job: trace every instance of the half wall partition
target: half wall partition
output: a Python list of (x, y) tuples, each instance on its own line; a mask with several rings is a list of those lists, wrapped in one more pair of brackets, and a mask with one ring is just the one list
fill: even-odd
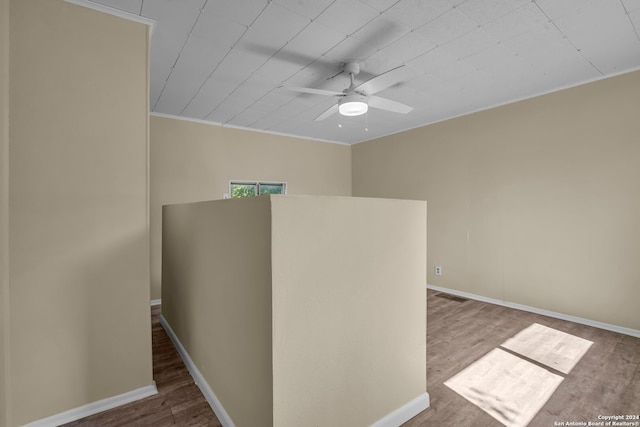
[(341, 197), (263, 196), (164, 206), (163, 211), (163, 259), (162, 310), (163, 322), (223, 424), (239, 426), (397, 426), (429, 406), (426, 384), (426, 202), (418, 201)]

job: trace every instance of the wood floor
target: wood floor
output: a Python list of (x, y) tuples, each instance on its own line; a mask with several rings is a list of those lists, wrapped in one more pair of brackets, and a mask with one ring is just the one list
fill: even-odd
[(405, 427), (432, 426), (503, 426), (498, 421), (445, 386), (444, 382), (533, 323), (537, 323), (593, 342), (590, 348), (569, 374), (563, 375), (564, 379), (555, 392), (528, 425), (532, 427), (548, 427), (572, 421), (598, 422), (598, 415), (640, 415), (640, 339), (566, 321), (472, 300), (460, 301), (456, 298), (451, 299), (436, 296), (438, 292), (428, 291), (427, 306), (427, 389), (430, 395), (431, 407), (405, 424)]
[(189, 373), (159, 321), (161, 306), (152, 306), (152, 318), (153, 377), (158, 390), (158, 394), (121, 407), (88, 417), (65, 425), (70, 426), (112, 427), (121, 426), (152, 426), (156, 427), (175, 426), (201, 426), (222, 427), (220, 423)]
[[(443, 384), (447, 380), (533, 323), (543, 325), (593, 342), (590, 348), (569, 374), (563, 375), (563, 381), (552, 396), (532, 420), (528, 427), (549, 427), (572, 421), (598, 421), (598, 415), (640, 415), (640, 339), (548, 317), (471, 300), (463, 300), (427, 291), (427, 387), (431, 400), (431, 407), (406, 423), (403, 427), (432, 426), (463, 426), (498, 427), (502, 424)], [(159, 306), (152, 310), (154, 379), (159, 391), (158, 395), (68, 424), (75, 426), (221, 426), (184, 366), (159, 322)]]

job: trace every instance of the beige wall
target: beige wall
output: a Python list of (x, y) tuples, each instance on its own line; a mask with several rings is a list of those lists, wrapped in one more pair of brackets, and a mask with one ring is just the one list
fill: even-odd
[(294, 427), (303, 425), (346, 426), (369, 425), (426, 393), (426, 305), (425, 301), (426, 225), (426, 206), (425, 202), (337, 197), (266, 196), (253, 198), (214, 201), (165, 206), (163, 220), (163, 315), (236, 425)]
[(148, 27), (57, 0), (11, 0), (10, 159), (9, 191), (10, 237), (10, 393), (12, 416), (9, 425), (19, 425), (152, 384), (149, 296), (149, 240), (147, 198), (148, 96)]
[(272, 197), (273, 332), (274, 424), (280, 427), (310, 425), (344, 427), (370, 425), (426, 392), (426, 305), (425, 301), (426, 227), (426, 203), (418, 201), (324, 197)]
[[(637, 302), (640, 298), (640, 193), (637, 188), (640, 181), (640, 71), (628, 74), (359, 144), (353, 147), (353, 195), (423, 199), (429, 202), (429, 248), (428, 283), (435, 285), (640, 330)], [(443, 276), (433, 276), (433, 265), (443, 266)]]
[(9, 285), (8, 266), (9, 268), (8, 251), (8, 153), (9, 136), (8, 131), (9, 119), (8, 100), (9, 84), (9, 0), (0, 0), (0, 426), (7, 426), (9, 420), (7, 399), (8, 393), (8, 345), (7, 341), (8, 335), (9, 305), (8, 293)]
[(224, 200), (168, 206), (164, 207), (163, 230), (164, 235), (162, 306), (163, 315), (231, 418), (237, 426), (270, 426), (272, 418), (271, 284), (271, 231), (270, 199), (266, 196), (242, 199)]
[(287, 182), (287, 193), (292, 194), (329, 195), (351, 195), (351, 148), (347, 146), (274, 135), (156, 116), (151, 116), (151, 250), (152, 276), (151, 299), (160, 298), (161, 220), (161, 206), (165, 204), (221, 199), (224, 193), (229, 193), (229, 180), (266, 180)]

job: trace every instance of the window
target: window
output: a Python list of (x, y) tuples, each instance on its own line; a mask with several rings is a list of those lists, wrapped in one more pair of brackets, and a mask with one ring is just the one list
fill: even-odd
[(259, 195), (272, 194), (286, 194), (286, 183), (270, 182), (261, 182), (239, 181), (230, 181), (230, 192), (231, 198), (247, 197)]

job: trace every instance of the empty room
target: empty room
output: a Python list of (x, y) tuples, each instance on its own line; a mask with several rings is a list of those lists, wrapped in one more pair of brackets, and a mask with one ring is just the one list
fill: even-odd
[(0, 0), (0, 426), (361, 426), (640, 426), (640, 2), (633, 0)]

